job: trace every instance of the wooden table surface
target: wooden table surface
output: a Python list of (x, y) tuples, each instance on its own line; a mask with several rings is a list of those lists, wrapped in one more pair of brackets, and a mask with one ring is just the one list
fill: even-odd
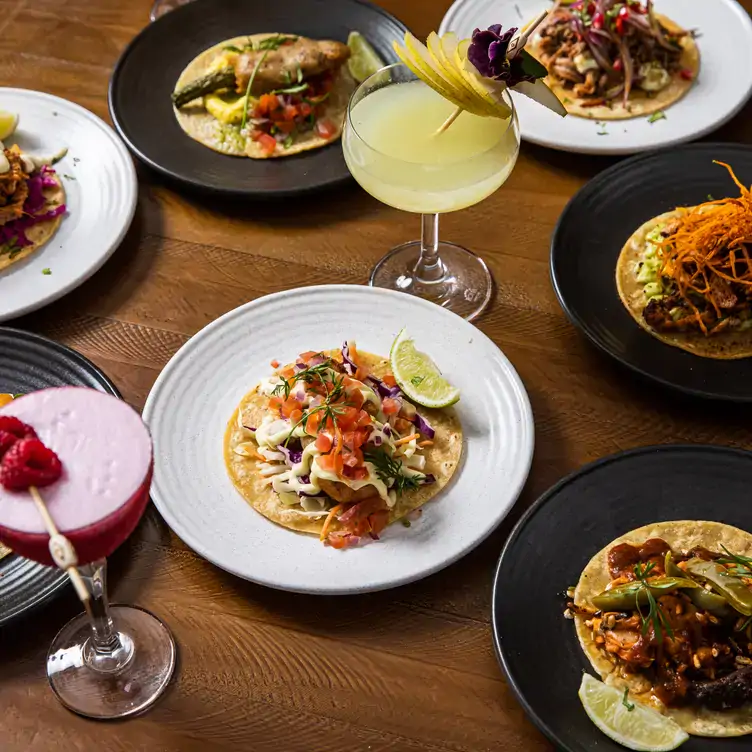
[[(140, 719), (111, 724), (86, 721), (64, 710), (46, 684), (45, 653), (57, 629), (81, 608), (71, 594), (0, 632), (0, 747), (5, 751), (99, 750), (305, 752), (365, 751), (542, 752), (553, 749), (527, 718), (502, 678), (492, 647), (489, 612), (493, 569), (512, 524), (535, 498), (561, 476), (602, 455), (650, 443), (705, 442), (749, 446), (749, 409), (694, 402), (638, 383), (581, 339), (560, 310), (548, 279), (549, 236), (564, 205), (582, 184), (616, 160), (567, 155), (524, 144), (516, 169), (504, 187), (480, 205), (443, 218), (442, 237), (471, 246), (487, 260), (499, 288), (489, 310), (477, 323), (509, 356), (526, 385), (535, 414), (537, 445), (530, 479), (521, 499), (501, 529), (471, 555), (430, 579), (390, 592), (347, 598), (316, 598), (271, 591), (227, 575), (188, 550), (151, 508), (135, 535), (111, 560), (112, 598), (150, 608), (171, 626), (180, 648), (176, 679), (158, 705)], [(266, 294), (303, 285), (365, 282), (372, 266), (390, 247), (418, 236), (418, 218), (379, 204), (354, 183), (303, 204), (204, 203), (166, 188), (142, 169), (136, 218), (122, 246), (102, 270), (77, 291), (46, 309), (13, 323), (71, 345), (106, 370), (132, 404), (141, 407), (155, 378), (175, 351), (205, 325), (232, 308)], [(109, 122), (106, 97), (110, 71), (122, 49), (148, 21), (150, 0), (0, 0), (0, 84), (46, 91), (79, 103)], [(437, 27), (451, 0), (381, 0), (421, 38)], [(751, 106), (713, 137), (725, 141), (750, 140)]]

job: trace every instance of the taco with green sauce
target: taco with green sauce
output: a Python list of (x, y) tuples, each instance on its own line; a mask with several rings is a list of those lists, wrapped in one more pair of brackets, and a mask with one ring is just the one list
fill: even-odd
[(398, 388), (387, 359), (357, 350), (354, 343), (346, 343), (340, 351), (306, 351), (293, 363), (277, 369), (273, 375), (253, 388), (243, 399), (228, 423), (224, 445), (225, 466), (237, 490), (256, 511), (278, 524), (295, 531), (313, 534), (336, 549), (350, 547), (377, 539), (385, 527), (419, 509), (446, 486), (458, 466), (462, 450), (462, 428), (452, 408), (437, 410), (417, 409)]
[(752, 534), (725, 524), (706, 521), (673, 521), (650, 524), (622, 535), (597, 553), (586, 566), (576, 586), (566, 615), (574, 619), (580, 645), (595, 670), (607, 684), (627, 690), (629, 698), (651, 706), (674, 719), (688, 734), (710, 737), (728, 737), (752, 734)]

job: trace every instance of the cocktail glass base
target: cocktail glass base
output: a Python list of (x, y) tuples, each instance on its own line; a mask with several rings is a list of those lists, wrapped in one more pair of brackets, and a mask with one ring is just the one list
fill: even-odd
[(47, 674), (52, 688), (62, 703), (70, 710), (83, 716), (99, 719), (123, 718), (140, 713), (152, 705), (165, 690), (174, 671), (176, 660), (176, 646), (170, 631), (157, 617), (137, 606), (110, 606), (110, 614), (120, 640), (120, 648), (116, 655), (109, 655), (105, 661), (99, 661), (92, 643), (92, 628), (86, 613), (77, 616), (62, 628), (52, 643), (47, 657)]
[(428, 300), (447, 309), (468, 320), (473, 320), (484, 310), (490, 301), (493, 290), (493, 281), (486, 263), (473, 253), (458, 245), (445, 242), (438, 242), (438, 264), (433, 268), (418, 268), (422, 248), (420, 241), (412, 241), (396, 247), (375, 266), (369, 281), (370, 285), (405, 292)]

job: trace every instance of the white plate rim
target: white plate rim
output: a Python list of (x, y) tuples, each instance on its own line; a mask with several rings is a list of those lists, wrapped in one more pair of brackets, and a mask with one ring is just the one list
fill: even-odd
[(68, 283), (52, 290), (45, 295), (40, 295), (27, 303), (5, 311), (0, 311), (0, 323), (11, 320), (40, 309), (67, 295), (94, 275), (109, 259), (121, 244), (131, 225), (135, 214), (138, 198), (138, 180), (133, 160), (125, 145), (112, 128), (101, 118), (77, 103), (52, 94), (36, 90), (16, 87), (0, 87), (0, 97), (4, 94), (35, 98), (49, 102), (50, 106), (66, 107), (93, 124), (108, 135), (113, 146), (121, 155), (127, 174), (125, 184), (127, 189), (122, 216), (122, 225), (114, 237), (113, 241), (98, 258), (73, 280)]
[[(520, 133), (522, 141), (563, 152), (593, 155), (606, 155), (621, 156), (648, 152), (669, 148), (699, 139), (721, 128), (736, 116), (745, 106), (752, 95), (752, 77), (750, 77), (745, 95), (733, 107), (707, 125), (680, 136), (665, 138), (658, 143), (639, 146), (609, 146), (607, 142), (602, 146), (589, 146), (585, 144), (576, 147), (561, 143), (554, 138), (537, 137), (526, 132), (524, 119), (520, 117)], [(479, 0), (454, 0), (442, 19), (437, 33), (441, 35), (449, 31), (456, 31), (455, 17), (467, 6), (474, 4)], [(739, 16), (740, 24), (746, 28), (747, 34), (752, 44), (752, 17), (736, 0), (714, 0), (726, 5)]]
[[(521, 428), (520, 441), (524, 441), (520, 454), (522, 461), (517, 469), (507, 505), (485, 529), (454, 555), (421, 570), (401, 577), (393, 577), (387, 582), (374, 586), (366, 585), (355, 588), (321, 587), (292, 587), (269, 577), (253, 575), (226, 562), (217, 561), (210, 547), (186, 530), (172, 512), (168, 502), (163, 500), (159, 484), (160, 474), (155, 470), (150, 497), (163, 518), (176, 535), (197, 554), (219, 568), (241, 578), (259, 585), (289, 592), (312, 595), (347, 595), (381, 591), (398, 587), (423, 579), (442, 570), (464, 557), (487, 539), (498, 527), (512, 510), (523, 490), (529, 476), (534, 454), (535, 440), (534, 416), (528, 394), (518, 373), (503, 351), (484, 333), (467, 322), (463, 322), (472, 328), (473, 336), (484, 339), (497, 350), (501, 360), (505, 363), (513, 391), (524, 418)], [(173, 355), (157, 378), (147, 398), (142, 415), (147, 427), (157, 410), (163, 389), (182, 359), (191, 351), (191, 343), (210, 337), (224, 326), (225, 322), (263, 305), (271, 298), (282, 300), (300, 294), (304, 289), (307, 293), (324, 294), (357, 288), (371, 294), (405, 299), (406, 293), (367, 286), (348, 284), (330, 284), (295, 288), (260, 297), (227, 312), (200, 330)], [(423, 299), (407, 296), (418, 306), (440, 317), (447, 316), (458, 321), (464, 321), (452, 313)]]

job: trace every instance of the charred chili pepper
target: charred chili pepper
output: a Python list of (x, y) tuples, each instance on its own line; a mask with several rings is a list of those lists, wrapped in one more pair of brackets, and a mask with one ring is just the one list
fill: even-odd
[(704, 561), (700, 559), (690, 559), (686, 564), (686, 572), (710, 586), (716, 593), (724, 597), (734, 610), (745, 616), (752, 616), (752, 591), (739, 579), (728, 573), (724, 565), (711, 561)]
[[(596, 596), (592, 600), (593, 605), (601, 611), (621, 611), (633, 609), (637, 606), (645, 606), (649, 602), (647, 589), (640, 580), (619, 585)], [(683, 577), (658, 577), (647, 581), (652, 595), (657, 598), (679, 590), (689, 590), (702, 588), (696, 581)]]

